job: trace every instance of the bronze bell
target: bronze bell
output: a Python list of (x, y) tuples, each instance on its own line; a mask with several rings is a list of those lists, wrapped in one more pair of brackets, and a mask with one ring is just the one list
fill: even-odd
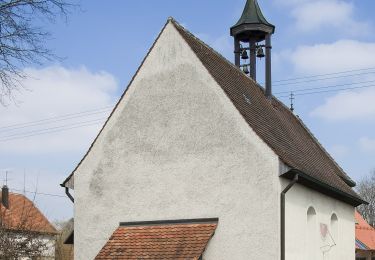
[(246, 74), (249, 74), (250, 73), (249, 69), (247, 65), (246, 64), (243, 68), (243, 72)]
[(264, 58), (265, 56), (264, 52), (262, 47), (258, 47), (257, 50), (257, 57), (260, 58)]
[(249, 57), (247, 51), (244, 49), (241, 54), (241, 58), (244, 60), (247, 60)]

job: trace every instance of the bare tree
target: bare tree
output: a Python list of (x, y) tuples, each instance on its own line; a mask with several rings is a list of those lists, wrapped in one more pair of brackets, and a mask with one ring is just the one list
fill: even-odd
[(375, 227), (375, 169), (372, 173), (364, 178), (358, 183), (357, 190), (363, 199), (369, 203), (369, 205), (362, 205), (357, 208), (359, 212), (369, 224)]
[(44, 61), (52, 59), (56, 57), (46, 45), (46, 40), (50, 35), (50, 33), (37, 24), (45, 24), (45, 22), (55, 22), (57, 17), (61, 17), (66, 18), (68, 12), (74, 4), (61, 0), (0, 0), (0, 94), (0, 104), (5, 105), (7, 100), (14, 100), (14, 91), (19, 91), (22, 87), (21, 80), (27, 76), (22, 69), (25, 65), (36, 64), (40, 64)]
[(38, 258), (43, 256), (44, 252), (48, 250), (48, 246), (45, 240), (41, 239), (37, 233), (29, 231), (17, 231), (0, 228), (0, 253), (1, 259), (7, 260), (11, 260), (22, 259), (26, 257), (32, 259)]

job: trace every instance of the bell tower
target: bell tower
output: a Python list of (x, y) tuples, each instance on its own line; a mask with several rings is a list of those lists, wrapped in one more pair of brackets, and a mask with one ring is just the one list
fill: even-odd
[(243, 72), (250, 75), (250, 77), (256, 81), (256, 74), (257, 70), (256, 66), (257, 58), (261, 58), (265, 57), (265, 82), (266, 96), (271, 99), (272, 95), (271, 60), (271, 36), (275, 30), (275, 26), (269, 23), (263, 15), (258, 3), (257, 0), (247, 0), (244, 10), (240, 19), (235, 25), (231, 27), (230, 32), (234, 39), (235, 66), (242, 68)]

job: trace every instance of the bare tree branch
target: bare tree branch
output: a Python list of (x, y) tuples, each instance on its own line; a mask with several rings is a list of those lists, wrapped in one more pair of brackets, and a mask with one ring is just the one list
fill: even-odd
[(362, 205), (357, 208), (359, 212), (369, 224), (375, 227), (375, 169), (370, 175), (362, 179), (359, 183), (357, 187), (357, 192), (361, 195), (363, 199), (369, 203), (369, 205)]
[(21, 83), (22, 79), (27, 77), (22, 69), (25, 65), (35, 64), (39, 65), (46, 61), (58, 58), (46, 46), (46, 40), (50, 37), (50, 33), (36, 24), (46, 20), (51, 23), (56, 21), (57, 17), (66, 18), (69, 12), (75, 5), (64, 0), (0, 0), (0, 96), (0, 104), (5, 105), (7, 100), (13, 100), (14, 96), (14, 92), (22, 90), (23, 87)]

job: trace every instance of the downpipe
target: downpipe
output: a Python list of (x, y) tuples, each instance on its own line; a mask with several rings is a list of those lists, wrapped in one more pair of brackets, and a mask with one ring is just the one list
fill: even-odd
[(65, 192), (69, 199), (74, 203), (74, 199), (72, 195), (70, 194), (69, 189), (68, 187), (65, 187)]
[(285, 260), (285, 242), (286, 238), (285, 231), (285, 224), (286, 226), (285, 219), (285, 202), (286, 194), (297, 182), (299, 177), (298, 174), (296, 174), (293, 179), (285, 189), (281, 192), (280, 200), (280, 204), (281, 210), (280, 208), (281, 216), (280, 214), (281, 222), (281, 226), (280, 224), (281, 230), (280, 229), (281, 238), (281, 260)]

